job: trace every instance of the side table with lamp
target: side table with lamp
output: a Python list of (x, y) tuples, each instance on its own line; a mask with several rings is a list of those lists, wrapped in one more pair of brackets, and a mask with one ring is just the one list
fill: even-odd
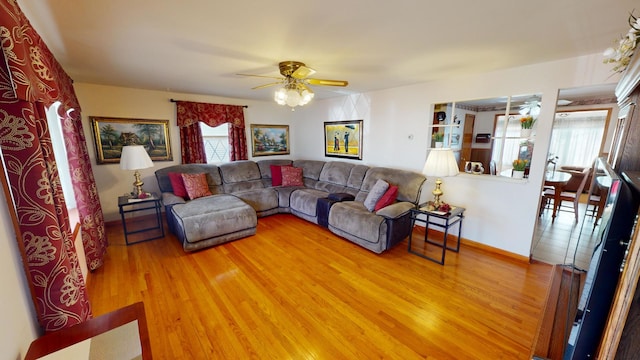
[[(123, 147), (120, 160), (120, 168), (124, 170), (134, 170), (134, 191), (129, 195), (122, 196), (118, 198), (118, 205), (123, 227), (125, 237), (125, 241), (127, 245), (134, 243), (146, 241), (164, 237), (164, 229), (162, 215), (162, 202), (159, 196), (144, 191), (142, 181), (138, 170), (153, 167), (153, 163), (146, 150), (142, 145), (128, 145)], [(143, 211), (154, 210), (154, 224), (147, 227), (132, 229), (128, 225), (125, 214)], [(140, 233), (151, 233), (146, 237), (140, 238), (134, 242), (129, 241), (129, 236)]]
[[(441, 177), (454, 176), (458, 174), (458, 166), (454, 156), (452, 150), (448, 148), (437, 148), (431, 150), (424, 166), (423, 173), (428, 177), (436, 177), (435, 187), (432, 193), (434, 196), (434, 201), (421, 204), (416, 208), (411, 210), (411, 228), (413, 229), (416, 221), (425, 224), (425, 233), (422, 249), (413, 242), (413, 231), (409, 234), (408, 249), (409, 252), (443, 265), (445, 261), (446, 250), (450, 250), (455, 252), (459, 252), (460, 244), (462, 221), (465, 209), (461, 207), (453, 207), (442, 202), (440, 198), (443, 194), (441, 187), (442, 182)], [(442, 242), (434, 241), (428, 238), (430, 226), (438, 227), (444, 230), (444, 237)], [(455, 248), (447, 246), (447, 238), (450, 227), (457, 224), (458, 226), (458, 234)], [(435, 245), (441, 249), (440, 258), (427, 255), (427, 244)]]

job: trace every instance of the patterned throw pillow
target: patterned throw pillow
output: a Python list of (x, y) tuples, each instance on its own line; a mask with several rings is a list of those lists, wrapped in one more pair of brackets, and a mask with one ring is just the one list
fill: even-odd
[(281, 169), (284, 167), (291, 167), (291, 165), (281, 165), (283, 166), (277, 165), (270, 165), (271, 174), (272, 180), (272, 186), (281, 186), (282, 184), (282, 173)]
[(378, 179), (372, 188), (364, 201), (364, 205), (369, 211), (373, 212), (376, 204), (379, 200), (385, 193), (389, 187), (389, 185), (385, 180)]
[(384, 194), (378, 201), (375, 206), (374, 211), (377, 211), (387, 206), (392, 204), (396, 201), (398, 193), (398, 186), (392, 185), (390, 185), (386, 192)]
[(177, 196), (179, 196), (185, 198), (188, 196), (181, 173), (170, 172), (168, 175), (170, 181), (173, 189), (173, 193)]
[(182, 177), (189, 199), (195, 199), (201, 197), (212, 195), (209, 189), (205, 173), (189, 174), (183, 173)]
[(303, 170), (302, 168), (284, 166), (281, 167), (282, 177), (282, 186), (302, 186), (304, 185), (302, 176)]

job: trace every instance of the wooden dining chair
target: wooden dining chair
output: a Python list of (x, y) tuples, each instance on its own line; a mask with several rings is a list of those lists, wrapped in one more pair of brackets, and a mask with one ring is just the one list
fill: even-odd
[[(592, 170), (591, 168), (585, 168), (580, 175), (583, 177), (578, 187), (575, 192), (569, 191), (562, 191), (560, 198), (560, 202), (558, 208), (559, 211), (573, 211), (574, 213), (576, 222), (578, 222), (579, 216), (579, 205), (580, 197), (584, 189), (590, 174)], [(554, 190), (550, 189), (545, 189), (543, 193), (543, 203), (548, 204), (553, 202), (554, 198)], [(563, 204), (568, 201), (571, 204)]]

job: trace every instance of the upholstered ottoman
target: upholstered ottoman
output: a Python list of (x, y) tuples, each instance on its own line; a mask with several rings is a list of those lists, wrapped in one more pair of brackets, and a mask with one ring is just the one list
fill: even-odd
[(232, 195), (219, 194), (196, 199), (190, 201), (188, 206), (184, 204), (176, 204), (171, 209), (175, 219), (175, 233), (182, 243), (185, 251), (194, 251), (256, 234), (257, 218), (255, 210), (249, 205)]

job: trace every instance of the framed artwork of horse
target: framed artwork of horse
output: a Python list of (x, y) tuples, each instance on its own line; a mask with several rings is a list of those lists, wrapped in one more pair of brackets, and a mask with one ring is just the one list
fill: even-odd
[(170, 142), (169, 120), (154, 120), (90, 116), (91, 119), (96, 151), (97, 164), (119, 163), (122, 149), (126, 145), (143, 145), (150, 157), (154, 161), (173, 161)]

